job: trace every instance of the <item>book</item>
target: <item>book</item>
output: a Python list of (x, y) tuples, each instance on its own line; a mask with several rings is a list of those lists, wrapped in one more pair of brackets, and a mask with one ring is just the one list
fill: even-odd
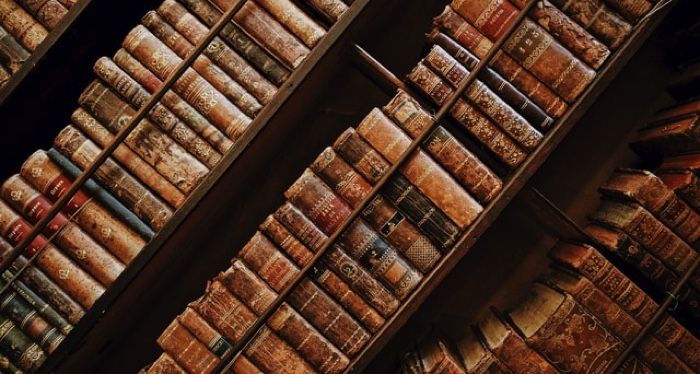
[(60, 21), (68, 12), (68, 8), (67, 8), (57, 0), (18, 0), (17, 2), (27, 10), (40, 22), (49, 30), (51, 30), (57, 26)]
[(298, 274), (300, 270), (296, 265), (281, 252), (277, 248), (270, 240), (258, 231), (253, 236), (240, 250), (237, 255), (245, 264), (249, 268), (267, 283), (275, 292), (279, 293), (283, 291), (286, 287)]
[[(265, 105), (269, 103), (276, 92), (277, 87), (261, 74), (243, 57), (218, 36), (211, 41), (203, 53), (214, 62), (232, 78), (238, 82), (262, 104)], [(181, 4), (173, 0), (164, 0), (157, 9), (158, 13), (193, 45), (200, 43), (205, 37), (209, 30), (207, 26), (201, 22)]]
[(655, 2), (644, 0), (605, 0), (607, 4), (618, 12), (624, 17), (631, 22), (638, 22), (640, 18), (650, 11), (653, 6)]
[(582, 27), (547, 0), (541, 0), (529, 11), (529, 16), (566, 48), (582, 61), (594, 69), (599, 69), (611, 54), (610, 50)]
[(631, 33), (632, 27), (627, 21), (605, 4), (603, 0), (551, 0), (551, 2), (563, 12), (598, 39), (605, 44), (612, 50), (617, 50)]
[(227, 355), (231, 350), (234, 347), (196, 311), (188, 305), (185, 311), (176, 317), (176, 320), (190, 332), (195, 337), (210, 351), (220, 359)]
[(676, 104), (670, 107), (661, 110), (654, 114), (649, 121), (649, 123), (654, 124), (663, 122), (667, 122), (682, 117), (689, 117), (700, 112), (700, 100), (695, 99), (681, 104)]
[(29, 52), (18, 43), (13, 36), (9, 34), (7, 30), (0, 25), (0, 61), (3, 67), (7, 69), (8, 77), (10, 73), (14, 74), (20, 69), (23, 64), (30, 56)]
[(184, 369), (189, 372), (206, 374), (214, 372), (221, 360), (205, 347), (205, 345), (200, 342), (176, 319), (161, 333), (157, 340), (158, 345)]
[(273, 372), (283, 372), (293, 374), (314, 373), (318, 372), (294, 350), (267, 326), (262, 326), (246, 347), (244, 351), (245, 355), (261, 370), (268, 373)]
[(5, 356), (15, 365), (24, 371), (31, 372), (39, 368), (46, 359), (46, 355), (41, 348), (22, 332), (19, 327), (6, 317), (0, 315), (0, 352)]
[(48, 35), (48, 30), (23, 9), (13, 0), (0, 0), (0, 25), (27, 49), (31, 52), (35, 51), (42, 42)]
[(295, 4), (289, 0), (260, 0), (258, 3), (290, 31), (309, 48), (313, 48), (326, 33), (324, 29)]
[(235, 297), (258, 316), (263, 315), (268, 308), (274, 303), (278, 295), (256, 274), (252, 271), (240, 260), (234, 258), (229, 268), (225, 271), (219, 274), (215, 279), (227, 288), (231, 293)]
[(700, 151), (700, 143), (698, 140), (698, 133), (700, 116), (695, 115), (679, 119), (644, 128), (640, 130), (636, 139), (630, 143), (630, 147), (636, 152), (642, 155), (652, 155), (673, 156)]
[(8, 357), (4, 355), (0, 355), (0, 369), (1, 369), (9, 373), (21, 373), (22, 371), (10, 361)]
[(274, 218), (284, 225), (285, 228), (291, 233), (311, 251), (315, 253), (319, 251), (328, 239), (327, 235), (322, 232), (316, 225), (295, 206), (287, 201), (274, 212)]
[(218, 280), (215, 280), (208, 283), (206, 290), (203, 296), (194, 302), (190, 304), (190, 307), (199, 313), (202, 317), (222, 334), (227, 340), (233, 344), (238, 343), (255, 322), (257, 317), (251, 310), (228, 291), (227, 287)]
[(449, 333), (454, 336), (453, 340), (456, 354), (467, 374), (477, 373), (502, 374), (512, 373), (495, 355), (486, 348), (484, 344), (479, 338), (471, 326), (463, 328), (456, 326), (456, 329), (451, 329)]
[(319, 178), (310, 170), (306, 169), (300, 177), (285, 192), (285, 197), (315, 224), (324, 234), (329, 236), (333, 234), (343, 222), (352, 212), (351, 208), (343, 201)]
[(343, 14), (348, 10), (348, 5), (339, 0), (305, 0), (304, 2), (320, 13), (325, 19), (333, 23), (338, 21)]
[(168, 354), (164, 352), (160, 355), (156, 361), (155, 361), (147, 368), (146, 373), (149, 374), (186, 374), (187, 372), (178, 365), (172, 357)]
[(678, 171), (668, 171), (657, 173), (657, 175), (663, 182), (667, 186), (671, 189), (697, 212), (700, 212), (700, 185), (697, 177), (693, 172), (686, 170), (680, 170)]
[(451, 351), (448, 347), (445, 341), (434, 333), (418, 342), (414, 350), (418, 362), (414, 365), (421, 368), (417, 370), (407, 370), (408, 373), (443, 373), (458, 374), (465, 373), (465, 369), (457, 357)]
[(362, 202), (372, 191), (372, 185), (359, 174), (348, 164), (340, 157), (336, 153), (332, 148), (326, 147), (312, 163), (309, 168), (341, 197), (353, 209), (358, 207)]
[(230, 370), (226, 373), (233, 374), (265, 374), (259, 369), (244, 355), (239, 355), (239, 357), (235, 359)]
[(498, 40), (506, 31), (512, 23), (514, 23), (518, 13), (518, 9), (508, 0), (454, 0), (449, 4), (456, 12), (467, 20), (471, 24), (477, 28), (481, 33), (494, 42)]
[(333, 143), (333, 149), (342, 156), (345, 161), (352, 165), (354, 169), (370, 183), (374, 185), (384, 176), (391, 166), (388, 161), (359, 135), (354, 128), (350, 127), (345, 130)]
[(274, 215), (270, 215), (260, 224), (259, 229), (263, 234), (289, 257), (298, 267), (302, 267), (309, 263), (314, 258), (314, 253), (310, 250), (287, 229)]

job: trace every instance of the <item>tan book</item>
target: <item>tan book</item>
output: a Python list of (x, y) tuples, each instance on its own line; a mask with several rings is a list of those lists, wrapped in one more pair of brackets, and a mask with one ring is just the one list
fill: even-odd
[(289, 0), (258, 0), (257, 3), (266, 10), (288, 29), (308, 47), (312, 49), (325, 34), (327, 32), (302, 10)]
[(162, 353), (157, 360), (150, 365), (146, 370), (146, 374), (188, 374), (184, 369), (180, 367), (170, 355), (166, 353)]
[(267, 326), (262, 326), (244, 350), (245, 355), (258, 367), (265, 372), (270, 373), (278, 373), (301, 374), (316, 373), (318, 372), (291, 347), (286, 343)]
[(48, 35), (48, 30), (43, 26), (13, 0), (0, 0), (0, 24), (26, 48), (31, 52), (35, 51)]
[(220, 359), (207, 349), (205, 345), (200, 342), (176, 319), (171, 323), (159, 337), (157, 341), (160, 347), (168, 354), (183, 368), (189, 372), (206, 374), (213, 373), (220, 362)]

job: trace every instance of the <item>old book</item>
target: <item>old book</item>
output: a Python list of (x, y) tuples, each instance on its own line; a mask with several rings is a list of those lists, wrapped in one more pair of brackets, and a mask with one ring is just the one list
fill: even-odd
[[(273, 83), (278, 86), (288, 79), (290, 71), (268, 53), (265, 49), (261, 47), (252, 39), (243, 32), (240, 27), (232, 23), (228, 23), (223, 29), (220, 35), (235, 51), (239, 53)], [(189, 10), (203, 21), (207, 26), (212, 27), (221, 15), (221, 11), (216, 8), (207, 0), (184, 0), (180, 2), (186, 6)]]
[[(46, 236), (51, 238), (64, 252), (70, 256), (83, 268), (105, 286), (110, 285), (121, 274), (125, 266), (109, 252), (88, 235), (67, 216), (59, 212), (49, 223), (43, 231)], [(26, 219), (31, 224), (35, 224), (45, 217), (52, 205), (18, 175), (14, 175), (4, 182), (1, 189), (2, 198)]]
[(286, 343), (269, 328), (266, 326), (262, 326), (244, 350), (245, 355), (259, 368), (265, 372), (271, 373), (282, 372), (292, 374), (316, 373), (317, 371), (307, 362), (291, 347)]
[(6, 68), (1, 65), (0, 66), (0, 87), (4, 87), (10, 80), (11, 78), (11, 74)]
[(371, 184), (376, 184), (384, 175), (392, 165), (359, 135), (354, 128), (350, 127), (345, 130), (336, 140), (333, 144), (333, 149), (345, 159), (361, 175)]
[[(33, 263), (38, 267), (85, 309), (89, 309), (105, 290), (105, 288), (47, 240), (44, 236), (40, 235), (25, 249), (24, 254), (27, 258), (36, 257)], [(13, 246), (18, 245), (28, 233), (32, 230), (32, 226), (24, 220), (5, 203), (0, 203), (0, 234)]]
[(494, 42), (500, 38), (515, 20), (519, 11), (509, 0), (454, 0), (449, 4), (455, 11), (467, 20), (489, 39)]
[[(450, 115), (474, 137), (495, 155), (497, 159), (510, 168), (515, 168), (526, 159), (527, 153), (504, 131), (497, 126), (478, 110), (460, 97), (450, 111)], [(409, 80), (434, 102), (439, 105), (444, 104), (448, 98), (454, 93), (454, 89), (433, 72), (424, 66), (418, 65), (408, 76)]]
[[(252, 119), (262, 108), (262, 106), (253, 95), (249, 93), (237, 82), (230, 77), (205, 55), (198, 55), (192, 65), (193, 69), (198, 73), (231, 102), (239, 108), (248, 116)], [(187, 39), (171, 26), (155, 11), (150, 11), (142, 18), (141, 22), (145, 26), (160, 40), (181, 58), (185, 58), (194, 51), (195, 47)]]
[(348, 164), (343, 159), (338, 156), (332, 148), (326, 147), (310, 166), (310, 169), (319, 177), (353, 208), (358, 207), (361, 203), (372, 191), (372, 185), (359, 174)]
[(296, 207), (289, 202), (285, 202), (282, 206), (275, 211), (274, 218), (284, 225), (288, 230), (314, 253), (318, 252), (329, 238)]
[(269, 215), (259, 227), (259, 230), (287, 255), (298, 267), (302, 267), (309, 263), (314, 258), (314, 253), (310, 250), (301, 242), (279, 221), (273, 215)]
[(664, 158), (661, 164), (657, 169), (657, 172), (673, 171), (686, 170), (691, 171), (697, 173), (700, 169), (700, 153), (690, 153), (682, 155), (670, 157), (664, 157)]
[[(544, 283), (553, 288), (570, 294), (579, 303), (603, 323), (605, 327), (625, 344), (632, 342), (643, 327), (613, 301), (586, 278), (572, 276), (563, 272), (555, 272), (543, 280)], [(668, 373), (693, 373), (690, 369), (671, 352), (662, 345), (655, 337), (651, 336), (643, 340), (635, 351), (644, 362), (648, 363), (651, 368), (659, 372)]]
[(521, 336), (520, 336), (498, 316), (491, 312), (477, 324), (477, 332), (487, 348), (513, 373), (541, 373), (554, 374), (559, 372), (542, 356), (535, 350), (529, 347)]
[(455, 326), (455, 329), (451, 329), (447, 332), (454, 342), (455, 352), (463, 367), (467, 374), (477, 373), (492, 374), (508, 374), (512, 373), (496, 356), (485, 347), (483, 343), (476, 334), (471, 326), (462, 327)]
[(56, 27), (62, 18), (68, 13), (68, 9), (57, 0), (20, 0), (17, 2), (26, 9), (40, 22), (48, 29), (50, 30)]
[[(310, 52), (309, 48), (305, 45), (276, 20), (266, 11), (254, 2), (248, 1), (241, 8), (233, 18), (236, 23), (250, 35), (292, 70), (298, 68), (302, 62)], [(212, 2), (224, 11), (229, 9), (234, 5), (234, 0), (213, 0)]]
[[(213, 61), (232, 78), (242, 85), (245, 89), (257, 98), (263, 105), (269, 103), (276, 92), (277, 88), (256, 70), (223, 40), (217, 36), (205, 49), (204, 54)], [(192, 44), (196, 45), (204, 39), (210, 28), (202, 23), (182, 5), (174, 0), (165, 0), (158, 8), (158, 13)]]
[(265, 374), (259, 369), (244, 355), (240, 355), (233, 363), (229, 371), (225, 372), (228, 374)]
[(309, 48), (313, 48), (325, 34), (325, 30), (302, 10), (290, 0), (259, 0), (258, 3), (296, 36), (300, 40)]
[(285, 197), (298, 208), (320, 229), (327, 235), (332, 235), (349, 215), (352, 211), (350, 207), (344, 202), (319, 178), (310, 170), (306, 169), (303, 173), (285, 193)]
[[(499, 50), (493, 58), (490, 64), (492, 68), (529, 97), (551, 116), (560, 117), (568, 109), (568, 104), (560, 97), (511, 57)], [(484, 57), (493, 44), (482, 35), (464, 19), (447, 6), (441, 15), (435, 18), (434, 22), (438, 27), (480, 59)]]
[[(96, 203), (83, 195), (75, 195), (64, 210), (52, 220), (57, 226), (49, 225), (48, 230), (55, 232), (69, 219), (75, 222), (83, 230), (102, 246), (119, 259), (122, 263), (127, 264), (136, 256), (145, 244), (142, 238), (135, 234)], [(42, 195), (42, 192), (36, 190), (22, 177), (16, 175), (7, 180), (3, 186), (2, 193), (4, 198), (19, 210), (23, 212), (30, 222), (35, 223), (44, 216), (52, 206), (52, 202)]]
[[(67, 159), (54, 149), (51, 149), (47, 152), (40, 150), (35, 152), (23, 163), (20, 173), (23, 177), (46, 197), (55, 202), (66, 193), (71, 186), (73, 180), (81, 171)], [(89, 179), (67, 204), (66, 213), (73, 214), (83, 209), (96, 211), (94, 217), (113, 215), (114, 219), (104, 219), (106, 223), (115, 222), (122, 222), (142, 238), (150, 239), (154, 234), (152, 230), (134, 214), (108, 192), (97, 184), (94, 180)], [(143, 245), (137, 238), (125, 240), (140, 249)], [(103, 206), (106, 210), (101, 213), (99, 205)], [(87, 208), (94, 204), (95, 208)], [(130, 261), (124, 260), (125, 263)]]
[(631, 33), (632, 27), (628, 22), (604, 4), (603, 0), (551, 0), (551, 2), (580, 25), (594, 36), (604, 43), (612, 50), (618, 49)]
[(615, 197), (631, 200), (641, 205), (652, 213), (662, 222), (690, 244), (695, 243), (700, 237), (700, 215), (696, 212), (675, 194), (673, 190), (667, 187), (660, 178), (648, 171), (631, 169), (618, 169), (599, 190), (604, 194)]
[(20, 69), (22, 65), (30, 56), (29, 52), (20, 45), (13, 36), (8, 33), (1, 25), (0, 28), (0, 61), (5, 68), (11, 73), (15, 73)]
[(69, 9), (74, 5), (76, 4), (78, 0), (58, 0), (59, 2), (67, 8)]
[(0, 24), (18, 41), (28, 50), (32, 52), (36, 50), (41, 43), (48, 35), (48, 30), (23, 9), (13, 0), (0, 0)]
[[(470, 225), (483, 210), (480, 204), (455, 182), (451, 176), (423, 151), (419, 149), (410, 156), (400, 169), (401, 173), (462, 229)], [(411, 139), (392, 121), (380, 110), (375, 107), (361, 122), (357, 127), (357, 132), (370, 144), (391, 163), (396, 163), (411, 143)]]
[(228, 269), (218, 275), (215, 279), (225, 286), (231, 293), (235, 297), (257, 315), (260, 316), (275, 302), (277, 295), (262, 279), (252, 271), (240, 260), (234, 259)]
[(233, 347), (224, 337), (205, 320), (202, 317), (197, 311), (188, 306), (183, 313), (176, 317), (177, 321), (183, 326), (195, 337), (210, 351), (219, 358), (223, 358)]
[(650, 11), (656, 1), (640, 0), (605, 0), (607, 4), (631, 22), (638, 22), (640, 18)]
[(46, 355), (39, 346), (23, 333), (19, 327), (6, 317), (0, 315), (0, 353), (7, 357), (11, 362), (21, 369), (28, 372), (32, 372), (40, 367), (46, 359)]
[[(605, 371), (624, 351), (624, 344), (607, 330), (600, 321), (568, 295), (563, 294), (543, 285), (534, 284), (527, 297), (522, 303), (509, 313), (509, 317), (522, 333), (527, 343), (533, 347), (559, 370), (574, 373), (587, 373), (593, 370)], [(633, 355), (625, 362), (625, 368), (620, 372), (631, 373), (653, 373), (637, 356)], [(577, 357), (572, 361), (570, 357)]]
[[(127, 171), (131, 173), (142, 183), (173, 208), (181, 207), (186, 199), (186, 194), (167, 179), (126, 144), (120, 144), (112, 155)], [(107, 147), (114, 138), (113, 133), (88, 112), (79, 107), (71, 116), (73, 125), (66, 128), (73, 136), (83, 139), (88, 143), (87, 147), (94, 148), (99, 151), (101, 147)], [(142, 147), (150, 143), (142, 142), (135, 144), (138, 139), (131, 139), (132, 144), (141, 146), (141, 154), (149, 148)], [(151, 153), (151, 159), (158, 156)], [(153, 130), (153, 126), (149, 126), (149, 130)]]
[[(499, 177), (485, 165), (451, 134), (441, 126), (437, 126), (427, 138), (423, 145), (426, 150), (481, 202), (486, 203), (492, 200), (502, 189), (502, 183)], [(400, 90), (395, 97), (383, 108), (384, 112), (406, 131), (411, 137), (416, 138), (422, 133), (431, 121), (430, 115), (409, 95)]]
[(667, 186), (671, 189), (697, 212), (700, 212), (700, 183), (697, 176), (693, 172), (685, 170), (681, 170), (677, 171), (667, 171), (656, 174), (663, 182)]
[[(200, 76), (194, 69), (189, 68), (174, 85), (175, 90), (188, 102), (204, 115), (230, 138), (234, 141), (239, 138), (249, 124), (250, 120), (240, 109), (231, 103), (210, 83)], [(181, 58), (171, 50), (143, 26), (139, 25), (132, 30), (123, 41), (121, 46), (144, 65), (163, 81), (174, 71), (177, 65), (181, 62)], [(119, 63), (116, 54), (115, 62)]]
[(340, 0), (305, 0), (304, 2), (317, 11), (327, 20), (333, 23), (337, 22), (344, 12), (348, 10), (348, 6)]
[[(475, 80), (465, 91), (464, 96), (470, 103), (478, 108), (488, 116), (524, 148), (528, 150), (533, 150), (541, 143), (543, 136), (534, 128), (516, 111), (507, 104), (481, 81)], [(455, 89), (468, 76), (469, 71), (440, 46), (435, 45), (422, 61), (411, 74), (419, 74), (420, 70), (429, 68), (435, 72)]]
[[(619, 305), (642, 325), (648, 323), (659, 307), (657, 303), (647, 295), (618, 269), (608, 261), (594, 248), (590, 246), (559, 243), (549, 254), (554, 261), (566, 268), (576, 271), (590, 280), (602, 291)], [(656, 326), (653, 330), (654, 336), (692, 369), (697, 370), (700, 366), (700, 356), (696, 353), (700, 351), (700, 341), (689, 332), (671, 316), (665, 316)]]
[(543, 28), (553, 36), (565, 47), (577, 57), (594, 69), (599, 69), (610, 55), (610, 50), (603, 44), (590, 34), (582, 27), (547, 0), (541, 0), (530, 11), (529, 16)]
[[(479, 75), (480, 80), (485, 84), (510, 106), (517, 111), (530, 123), (538, 129), (543, 130), (549, 128), (554, 120), (542, 109), (523, 93), (490, 67), (487, 66)], [(469, 71), (473, 70), (479, 62), (478, 58), (451, 38), (436, 28), (426, 35), (428, 39), (442, 48), (463, 65)]]
[(275, 292), (279, 293), (284, 290), (289, 283), (297, 276), (300, 271), (298, 267), (281, 252), (277, 248), (271, 241), (258, 231), (253, 236), (238, 253), (237, 257), (241, 259), (249, 269), (254, 272), (268, 284)]
[(176, 361), (181, 367), (190, 372), (195, 373), (213, 373), (220, 362), (220, 359), (207, 349), (205, 345), (200, 342), (176, 319), (165, 329), (157, 339), (158, 345)]
[(302, 280), (290, 294), (286, 301), (341, 351), (349, 357), (354, 357), (370, 339), (369, 333), (325, 292), (308, 278)]
[[(222, 156), (217, 150), (166, 107), (158, 103), (149, 112), (149, 120), (155, 123), (185, 149), (210, 169), (216, 165)], [(150, 93), (107, 57), (102, 57), (93, 65), (93, 70), (102, 81), (123, 98), (132, 106), (137, 109), (144, 105), (150, 99)]]
[(695, 99), (682, 104), (676, 104), (670, 107), (661, 110), (654, 114), (648, 122), (654, 124), (656, 123), (665, 122), (682, 117), (686, 117), (691, 116), (700, 112), (700, 100)]
[(637, 137), (630, 145), (631, 148), (642, 155), (656, 155), (671, 156), (700, 151), (700, 136), (698, 123), (700, 119), (698, 115), (678, 119), (644, 128), (640, 130)]
[(456, 356), (448, 347), (446, 341), (432, 332), (429, 336), (419, 341), (414, 349), (416, 358), (418, 359), (418, 365), (420, 368), (416, 373), (434, 373), (457, 374), (465, 373), (465, 370), (459, 359)]
[(298, 313), (286, 303), (282, 303), (279, 307), (267, 320), (266, 325), (283, 339), (298, 353), (308, 362), (314, 366), (320, 373), (341, 373), (349, 364), (349, 359)]
[(177, 364), (175, 360), (168, 354), (164, 352), (159, 356), (157, 360), (150, 365), (146, 371), (147, 374), (187, 374), (187, 372)]
[(202, 317), (219, 331), (227, 340), (233, 344), (239, 342), (248, 329), (252, 327), (257, 318), (255, 314), (232, 294), (220, 281), (214, 280), (208, 284), (205, 293), (201, 298), (190, 304), (190, 306), (199, 313)]
[[(108, 189), (139, 217), (155, 230), (160, 230), (169, 219), (173, 211), (143, 186), (139, 181), (129, 174), (111, 159), (107, 159), (98, 169), (94, 176), (103, 185)], [(100, 152), (99, 148), (73, 127), (68, 127), (63, 129), (54, 140), (55, 147), (74, 162), (80, 169), (85, 169), (90, 165)]]
[[(173, 91), (167, 90), (160, 102), (189, 125), (194, 131), (205, 139), (221, 153), (225, 152), (233, 145), (233, 141), (229, 138), (194, 107)], [(163, 81), (122, 48), (115, 53), (113, 61), (126, 73), (151, 93), (154, 93), (163, 83)]]

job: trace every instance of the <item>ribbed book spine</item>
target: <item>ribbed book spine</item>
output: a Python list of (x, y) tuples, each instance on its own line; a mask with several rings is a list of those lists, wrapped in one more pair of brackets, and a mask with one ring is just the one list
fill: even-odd
[(18, 3), (22, 5), (26, 9), (40, 22), (49, 30), (55, 28), (63, 17), (68, 13), (68, 9), (57, 0), (19, 0)]
[(27, 12), (23, 9), (13, 0), (0, 0), (0, 24), (11, 34), (28, 50), (34, 52), (42, 42), (48, 35), (48, 30), (37, 21)]
[(312, 49), (325, 34), (325, 30), (291, 1), (289, 0), (261, 0), (257, 2), (288, 29), (308, 47)]
[(147, 374), (187, 374), (187, 372), (177, 364), (175, 360), (167, 353), (162, 353), (158, 358), (158, 359), (151, 364), (146, 371)]
[(248, 329), (252, 327), (257, 318), (255, 314), (232, 294), (220, 281), (214, 280), (208, 284), (205, 294), (200, 299), (189, 305), (195, 310), (208, 322), (218, 330), (227, 340), (233, 344), (239, 342)]
[(177, 321), (183, 326), (195, 337), (203, 344), (214, 354), (221, 359), (234, 347), (216, 330), (195, 310), (188, 306), (183, 313), (177, 317)]
[(167, 353), (183, 368), (189, 372), (206, 374), (213, 373), (220, 361), (220, 360), (190, 333), (185, 327), (180, 324), (178, 320), (174, 320), (159, 337), (157, 341), (160, 347)]
[(498, 40), (515, 20), (518, 10), (509, 0), (454, 0), (449, 4), (456, 12), (466, 19), (488, 38), (493, 41)]
[(604, 43), (612, 50), (618, 49), (627, 38), (631, 32), (632, 26), (615, 12), (606, 6), (602, 0), (551, 0), (551, 2), (580, 25), (594, 36)]
[(17, 325), (5, 317), (0, 317), (0, 352), (8, 358), (18, 367), (27, 372), (32, 372), (40, 367), (46, 358), (46, 355), (39, 346), (23, 333)]
[(314, 373), (318, 372), (291, 347), (287, 344), (269, 328), (264, 326), (258, 330), (256, 334), (244, 350), (245, 355), (258, 367), (265, 372), (271, 373), (288, 371), (292, 367), (294, 372), (303, 373)]
[(340, 0), (305, 0), (304, 2), (306, 3), (325, 17), (328, 21), (335, 22), (339, 19), (348, 8), (348, 6)]

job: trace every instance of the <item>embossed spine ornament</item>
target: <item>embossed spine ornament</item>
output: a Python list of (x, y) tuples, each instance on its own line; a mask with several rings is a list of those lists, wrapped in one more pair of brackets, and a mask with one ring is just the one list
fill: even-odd
[(631, 32), (632, 26), (614, 11), (609, 8), (605, 5), (603, 0), (551, 0), (551, 2), (594, 36), (604, 43), (612, 50), (617, 50), (627, 38)]
[(313, 48), (324, 35), (326, 31), (302, 10), (290, 0), (259, 0), (257, 2), (287, 28), (309, 48)]
[(678, 170), (676, 171), (670, 170), (655, 173), (661, 180), (697, 212), (700, 212), (700, 181), (694, 173), (688, 170)]
[(48, 35), (48, 30), (23, 9), (13, 0), (0, 0), (0, 24), (22, 44), (26, 48), (31, 52), (35, 51)]
[(62, 18), (68, 13), (68, 9), (57, 0), (21, 0), (16, 1), (23, 6), (40, 22), (49, 30), (51, 30), (56, 27)]
[(200, 342), (176, 319), (171, 323), (159, 337), (157, 341), (160, 347), (167, 353), (183, 368), (192, 373), (199, 373), (206, 374), (213, 373), (220, 361), (205, 345)]
[(265, 372), (269, 373), (282, 372), (293, 374), (316, 373), (316, 370), (306, 361), (291, 347), (286, 343), (267, 326), (262, 326), (246, 347), (244, 351), (245, 355), (258, 367)]
[(304, 2), (310, 6), (317, 11), (329, 21), (333, 23), (337, 22), (340, 17), (348, 10), (348, 6), (340, 0), (305, 0)]
[(22, 332), (19, 327), (6, 317), (0, 315), (0, 353), (7, 357), (13, 363), (18, 367), (27, 372), (32, 372), (38, 369), (46, 359), (46, 355), (41, 348)]
[(227, 340), (233, 344), (239, 342), (247, 330), (252, 327), (257, 317), (254, 313), (239, 300), (218, 280), (214, 280), (208, 284), (204, 295), (189, 305), (195, 310), (208, 322), (218, 330)]
[(332, 235), (343, 222), (352, 212), (349, 206), (344, 202), (323, 182), (310, 170), (306, 169), (303, 173), (285, 193), (285, 197), (293, 204), (297, 207), (320, 229), (327, 235)]

